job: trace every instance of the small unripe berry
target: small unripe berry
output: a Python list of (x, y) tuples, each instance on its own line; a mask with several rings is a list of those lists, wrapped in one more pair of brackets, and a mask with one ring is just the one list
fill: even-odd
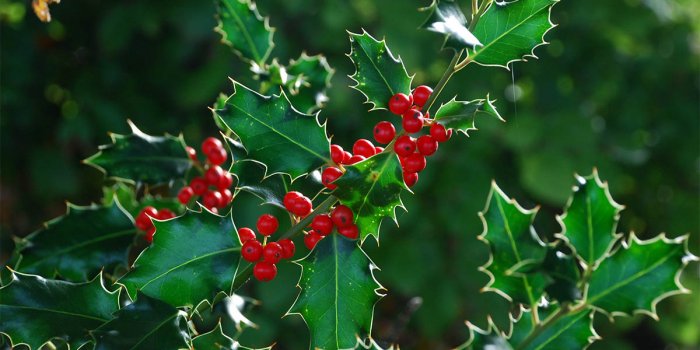
[(256, 235), (252, 229), (245, 227), (238, 229), (238, 235), (241, 242), (244, 243), (250, 240), (254, 240), (256, 239)]
[(448, 141), (452, 134), (452, 130), (446, 130), (444, 126), (440, 124), (436, 123), (434, 123), (430, 128), (430, 135), (438, 142), (443, 142)]
[(226, 160), (227, 158), (227, 154), (226, 150), (222, 148), (219, 148), (214, 150), (209, 154), (207, 156), (207, 160), (208, 158), (209, 162), (215, 165), (219, 165), (223, 164)]
[(204, 178), (198, 177), (196, 177), (191, 180), (189, 185), (192, 189), (195, 195), (202, 195), (207, 191), (208, 187), (208, 185)]
[(312, 230), (305, 235), (304, 239), (304, 243), (306, 247), (310, 250), (313, 250), (316, 245), (323, 237), (314, 231)]
[(396, 134), (395, 128), (393, 124), (387, 121), (381, 121), (375, 125), (373, 131), (374, 139), (379, 143), (383, 144), (387, 144), (391, 142), (394, 138)]
[(333, 222), (331, 218), (328, 214), (319, 214), (314, 217), (312, 221), (311, 226), (314, 231), (318, 232), (319, 235), (325, 236), (331, 233), (333, 229)]
[(293, 214), (299, 217), (304, 217), (308, 215), (312, 211), (313, 207), (312, 203), (310, 199), (304, 196), (299, 198), (295, 201), (291, 211)]
[(348, 160), (347, 164), (349, 165), (353, 165), (362, 161), (366, 159), (366, 157), (359, 155), (354, 155)]
[(336, 189), (338, 185), (331, 183), (336, 180), (344, 174), (339, 168), (333, 167), (328, 167), (323, 170), (322, 175), (322, 184), (326, 187), (332, 190)]
[(419, 177), (418, 174), (419, 173), (408, 173), (404, 172), (403, 175), (404, 181), (407, 186), (410, 187), (414, 186), (417, 182)]
[(368, 158), (375, 154), (374, 145), (369, 140), (365, 139), (359, 139), (354, 143), (353, 148), (353, 154), (362, 156)]
[(219, 190), (219, 192), (221, 196), (220, 207), (222, 208), (229, 204), (232, 200), (233, 196), (232, 192), (228, 189), (222, 189), (224, 190)]
[(353, 224), (353, 215), (352, 210), (348, 207), (344, 205), (339, 205), (331, 212), (331, 218), (333, 223), (336, 227), (341, 228), (346, 227)]
[(399, 137), (394, 144), (394, 149), (398, 156), (404, 157), (409, 155), (415, 152), (416, 146), (415, 142), (411, 138), (411, 137), (407, 135), (402, 135), (404, 136)]
[(293, 257), (295, 252), (295, 245), (293, 241), (289, 239), (282, 239), (278, 241), (279, 244), (282, 248), (282, 258), (285, 259), (289, 259)]
[(433, 154), (437, 151), (438, 147), (438, 142), (430, 135), (423, 135), (418, 138), (416, 142), (417, 148), (420, 153), (425, 156), (429, 156)]
[(334, 144), (335, 145), (331, 145), (330, 152), (332, 161), (337, 164), (341, 164), (343, 163), (344, 155), (344, 151), (342, 147)]
[(223, 144), (222, 143), (219, 139), (212, 137), (208, 137), (208, 138), (204, 140), (201, 146), (201, 148), (203, 152), (206, 156), (209, 156), (214, 150), (223, 148)]
[(433, 90), (429, 87), (425, 85), (422, 85), (417, 87), (413, 90), (412, 95), (414, 99), (414, 104), (418, 106), (423, 107), (430, 97), (430, 94), (431, 96)]
[(297, 200), (304, 197), (304, 195), (299, 192), (295, 191), (291, 191), (287, 193), (286, 193), (284, 197), (283, 198), (283, 204), (286, 210), (290, 212), (292, 212), (295, 204)]
[(151, 206), (147, 206), (142, 209), (137, 216), (135, 220), (135, 226), (141, 230), (146, 231), (150, 229), (153, 225), (151, 218), (156, 218), (159, 212), (155, 208)]
[(279, 222), (278, 222), (277, 218), (269, 214), (262, 214), (258, 219), (256, 226), (259, 233), (265, 236), (269, 236), (276, 232), (279, 226)]
[(258, 280), (264, 282), (270, 281), (275, 278), (277, 273), (277, 269), (275, 265), (267, 262), (259, 262), (255, 264), (253, 271), (254, 277)]
[(194, 162), (196, 162), (198, 161), (196, 151), (195, 149), (189, 146), (185, 146), (187, 147), (185, 148), (189, 158)]
[(217, 165), (213, 165), (209, 167), (205, 173), (204, 177), (208, 184), (217, 186), (219, 183), (224, 172), (222, 168)]
[(413, 99), (410, 95), (406, 95), (402, 93), (398, 93), (393, 95), (390, 100), (388, 104), (389, 106), (389, 110), (393, 113), (398, 115), (402, 115), (405, 111), (409, 109), (413, 103)]
[(424, 156), (418, 153), (415, 153), (410, 155), (405, 158), (403, 164), (403, 168), (404, 172), (409, 173), (416, 173), (422, 171), (426, 166), (426, 160)]
[(202, 205), (206, 208), (211, 210), (212, 208), (221, 207), (222, 199), (221, 193), (220, 193), (216, 191), (206, 191), (202, 197)]
[(357, 226), (358, 225), (352, 224), (342, 228), (338, 228), (338, 233), (350, 239), (357, 239), (359, 236), (359, 230)]
[(263, 255), (264, 261), (270, 263), (275, 264), (282, 259), (283, 251), (282, 247), (279, 243), (275, 242), (268, 242), (263, 249)]
[(246, 261), (251, 262), (257, 262), (262, 258), (263, 254), (263, 248), (262, 243), (254, 239), (248, 240), (243, 243), (241, 250), (241, 255)]
[(412, 134), (418, 132), (422, 129), (424, 120), (423, 118), (423, 114), (419, 111), (415, 109), (411, 109), (405, 113), (404, 112), (402, 123), (403, 128), (407, 133)]
[(194, 194), (194, 193), (193, 189), (189, 186), (184, 186), (186, 187), (181, 188), (178, 194), (178, 200), (181, 204), (186, 205), (190, 200)]

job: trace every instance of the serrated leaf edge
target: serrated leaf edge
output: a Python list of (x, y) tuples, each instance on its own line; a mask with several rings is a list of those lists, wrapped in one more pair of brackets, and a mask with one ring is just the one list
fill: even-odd
[[(525, 313), (531, 312), (531, 310), (521, 304), (519, 306), (519, 314), (517, 318), (513, 316), (513, 312), (509, 312), (508, 316), (511, 324), (511, 328), (508, 334), (507, 333), (507, 337), (510, 341), (514, 329), (514, 325), (523, 317)], [(596, 331), (594, 327), (593, 320), (595, 314), (595, 310), (589, 310), (589, 314), (588, 318), (590, 319), (589, 326), (592, 336), (587, 338), (588, 343), (583, 349), (587, 348), (594, 342), (603, 339)], [(550, 308), (554, 304), (550, 304)]]
[(492, 332), (497, 335), (507, 340), (507, 336), (512, 330), (513, 325), (509, 323), (509, 330), (505, 332), (499, 329), (493, 320), (492, 316), (487, 314), (487, 326), (485, 330), (481, 328), (469, 321), (465, 321), (465, 325), (467, 326), (469, 333), (469, 337), (467, 341), (463, 344), (453, 349), (454, 350), (464, 350), (469, 348), (474, 340), (475, 332), (484, 335), (490, 335)]
[[(300, 61), (305, 61), (318, 60), (320, 65), (324, 68), (325, 72), (328, 73), (324, 82), (324, 87), (323, 91), (325, 96), (325, 90), (331, 87), (331, 80), (336, 71), (335, 69), (331, 67), (325, 55), (321, 54), (312, 55), (308, 55), (306, 51), (302, 51), (301, 55), (296, 59), (290, 59), (290, 60), (287, 66), (288, 67), (293, 65)], [(322, 107), (317, 105), (318, 108)]]
[(268, 39), (269, 48), (260, 59), (260, 61), (256, 61), (255, 58), (247, 58), (243, 53), (236, 49), (228, 39), (226, 32), (223, 29), (223, 22), (220, 17), (219, 12), (219, 6), (217, 3), (217, 10), (215, 17), (217, 21), (217, 25), (214, 29), (214, 31), (222, 36), (221, 43), (231, 48), (237, 56), (244, 60), (253, 63), (258, 66), (263, 64), (269, 57), (275, 46), (273, 39), (274, 33), (276, 32), (276, 28), (269, 25), (269, 16), (263, 16), (259, 13), (256, 3), (250, 0), (232, 0), (234, 1), (238, 1), (243, 4), (248, 5), (248, 9), (253, 13), (257, 20), (262, 21), (265, 29), (269, 32)]
[[(441, 104), (436, 111), (435, 115), (439, 112), (440, 108), (448, 104), (453, 102), (458, 103), (475, 103), (482, 102), (486, 105), (491, 107), (495, 113), (494, 117), (503, 122), (507, 122), (498, 112), (496, 108), (493, 104), (496, 100), (490, 100), (490, 94), (487, 94), (485, 99), (477, 99), (469, 101), (463, 101), (457, 100), (457, 94), (450, 100)], [(468, 137), (471, 136), (467, 133), (472, 130), (476, 131), (479, 130), (476, 126), (476, 115), (479, 113), (483, 113), (492, 114), (484, 110), (477, 110), (474, 114), (474, 118), (473, 127), (465, 130), (456, 130)]]

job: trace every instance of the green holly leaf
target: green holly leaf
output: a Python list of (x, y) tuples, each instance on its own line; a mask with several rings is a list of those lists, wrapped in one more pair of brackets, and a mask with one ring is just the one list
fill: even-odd
[(200, 212), (188, 211), (185, 215), (166, 221), (155, 221), (156, 231), (152, 245), (145, 249), (134, 263), (131, 271), (117, 282), (124, 285), (130, 296), (135, 297), (137, 291), (176, 306), (195, 306), (205, 299), (211, 299), (220, 291), (230, 292), (239, 261), (241, 245), (232, 220), (230, 216), (220, 216), (204, 210)]
[(139, 201), (134, 187), (128, 184), (122, 182), (118, 182), (110, 186), (103, 187), (103, 198), (102, 203), (105, 205), (111, 205), (116, 197), (120, 206), (134, 218), (140, 213), (142, 209), (148, 206), (152, 206), (158, 209), (166, 208), (176, 213), (182, 213), (185, 207), (175, 198), (156, 196), (149, 194), (144, 194)]
[(104, 206), (93, 205), (86, 207), (75, 206), (69, 203), (66, 215), (54, 219), (46, 223), (45, 227), (21, 239), (17, 245), (17, 253), (21, 256), (13, 268), (18, 271), (52, 278), (58, 275), (69, 281), (85, 281), (99, 272), (103, 268), (109, 269), (120, 264), (126, 265), (128, 248), (137, 232), (132, 220), (115, 199), (111, 204)]
[(428, 7), (420, 10), (425, 11), (430, 11), (430, 15), (421, 28), (431, 31), (443, 34), (445, 35), (445, 41), (443, 47), (450, 48), (459, 51), (467, 47), (484, 46), (468, 29), (466, 16), (465, 16), (457, 3), (451, 0), (433, 0), (432, 4)]
[[(531, 311), (521, 308), (520, 315), (517, 319), (511, 316), (512, 329), (509, 342), (513, 348), (525, 350), (576, 350), (583, 349), (599, 338), (593, 327), (593, 312), (589, 309), (583, 309), (578, 311), (556, 316), (548, 327), (534, 336), (536, 327), (533, 323)], [(538, 313), (540, 320), (546, 320), (555, 315), (560, 309), (551, 305), (547, 308), (539, 308)]]
[(610, 195), (607, 184), (601, 181), (595, 169), (592, 175), (585, 177), (576, 176), (578, 183), (563, 215), (557, 218), (562, 227), (562, 232), (555, 236), (567, 241), (574, 250), (577, 256), (588, 265), (595, 265), (597, 261), (606, 255), (620, 236), (615, 233), (620, 212), (624, 207), (616, 203)]
[(182, 136), (175, 137), (167, 134), (163, 137), (147, 135), (138, 129), (132, 122), (128, 121), (133, 133), (129, 135), (110, 134), (113, 144), (100, 146), (98, 153), (84, 160), (85, 163), (99, 169), (109, 178), (130, 183), (140, 183), (155, 184), (166, 183), (172, 180), (183, 178), (191, 166), (191, 162), (185, 150), (185, 144)]
[(302, 268), (302, 274), (298, 285), (302, 290), (288, 314), (301, 314), (310, 330), (311, 348), (336, 349), (356, 348), (359, 340), (368, 337), (371, 330), (374, 306), (381, 296), (378, 291), (382, 288), (374, 278), (372, 270), (377, 268), (356, 243), (336, 234), (332, 234), (319, 242), (314, 250), (305, 258), (297, 262)]
[(456, 350), (513, 350), (509, 343), (508, 344), (506, 333), (498, 329), (498, 328), (493, 322), (493, 321), (489, 316), (488, 321), (487, 329), (482, 329), (478, 327), (470, 322), (466, 322), (469, 332), (469, 338), (467, 342), (454, 349)]
[(215, 31), (221, 34), (223, 43), (230, 46), (236, 54), (245, 60), (249, 60), (261, 67), (268, 57), (274, 46), (273, 40), (274, 28), (270, 27), (268, 18), (263, 18), (258, 11), (254, 2), (250, 0), (217, 0), (217, 18), (218, 24)]
[(268, 174), (288, 174), (294, 179), (315, 169), (326, 163), (330, 163), (330, 142), (326, 135), (325, 126), (318, 123), (317, 116), (302, 114), (293, 108), (284, 92), (279, 96), (263, 96), (234, 81), (234, 94), (228, 98), (224, 109), (216, 110), (216, 114), (229, 130), (236, 134), (247, 151), (248, 158), (258, 161), (266, 165)]
[(580, 272), (578, 266), (578, 260), (573, 256), (553, 247), (548, 247), (547, 253), (540, 269), (540, 272), (548, 276), (550, 280), (545, 290), (550, 297), (560, 302), (570, 302), (580, 300), (582, 296), (582, 292), (578, 285), (580, 278)]
[(350, 78), (357, 83), (351, 87), (361, 92), (366, 98), (365, 103), (373, 104), (371, 110), (380, 109), (388, 109), (388, 103), (391, 97), (398, 93), (410, 94), (412, 77), (409, 76), (400, 57), (395, 58), (387, 46), (384, 40), (379, 41), (363, 30), (362, 34), (349, 33), (351, 50), (348, 56), (354, 64), (356, 71)]
[(151, 298), (145, 295), (139, 295), (136, 301), (118, 311), (115, 318), (91, 332), (96, 344), (94, 350), (126, 349), (139, 350), (162, 349), (190, 349), (189, 343), (190, 339), (187, 324), (186, 313), (159, 300)]
[(88, 330), (95, 329), (112, 318), (112, 314), (119, 309), (119, 293), (106, 290), (102, 283), (102, 276), (98, 275), (91, 282), (77, 283), (47, 279), (40, 276), (12, 272), (12, 282), (0, 289), (0, 333), (7, 335), (13, 347), (23, 343), (33, 349), (38, 349), (44, 344), (55, 338), (63, 339), (72, 347), (78, 348), (89, 341)]
[(467, 48), (470, 60), (483, 65), (489, 65), (505, 67), (511, 62), (518, 61), (526, 61), (527, 56), (536, 58), (533, 52), (535, 48), (546, 43), (543, 38), (546, 32), (555, 27), (550, 18), (551, 8), (560, 0), (519, 0), (508, 2), (493, 2), (477, 22), (472, 32), (483, 45), (472, 48)]
[(254, 323), (247, 318), (243, 313), (251, 309), (256, 301), (246, 298), (236, 294), (229, 296), (226, 293), (222, 292), (216, 296), (212, 302), (205, 300), (192, 310), (191, 319), (192, 323), (199, 334), (209, 332), (220, 326), (224, 334), (233, 339), (238, 339), (244, 330), (250, 327), (257, 327)]
[(500, 115), (493, 104), (494, 101), (490, 100), (487, 94), (486, 99), (479, 99), (471, 101), (457, 101), (456, 97), (444, 104), (440, 106), (434, 116), (435, 120), (449, 129), (453, 129), (464, 134), (464, 135), (469, 136), (468, 132), (471, 130), (477, 130), (475, 123), (476, 116), (482, 114), (490, 115), (502, 121), (506, 121)]
[(305, 113), (310, 113), (322, 108), (328, 99), (326, 91), (331, 85), (330, 81), (334, 71), (329, 65), (325, 57), (321, 55), (308, 56), (305, 52), (298, 59), (290, 61), (286, 68), (288, 79), (286, 85), (287, 96), (294, 107), (298, 110)]
[(622, 243), (622, 247), (603, 260), (597, 268), (593, 270), (587, 289), (587, 303), (613, 316), (644, 313), (657, 320), (656, 303), (672, 295), (691, 292), (681, 285), (679, 278), (684, 267), (691, 261), (696, 261), (697, 257), (690, 254), (687, 248), (688, 236), (682, 236), (675, 239), (668, 239), (663, 234), (649, 240), (640, 240), (633, 233), (629, 240)]
[(192, 339), (193, 350), (234, 350), (238, 349), (238, 344), (231, 338), (224, 334), (220, 322), (214, 330), (200, 335)]
[(395, 211), (397, 207), (404, 208), (400, 198), (401, 191), (408, 188), (404, 184), (401, 166), (397, 157), (393, 152), (383, 152), (361, 162), (345, 167), (346, 173), (334, 182), (339, 187), (333, 192), (341, 203), (349, 207), (354, 213), (355, 222), (358, 226), (362, 242), (371, 235), (378, 241), (382, 220), (386, 217), (392, 218), (396, 222)]
[(496, 292), (510, 301), (530, 305), (537, 305), (546, 285), (546, 279), (544, 275), (537, 273), (533, 274), (522, 272), (529, 266), (538, 266), (543, 260), (546, 253), (546, 248), (544, 244), (539, 238), (532, 225), (537, 209), (531, 210), (525, 210), (514, 200), (509, 198), (493, 182), (485, 210), (479, 214), (484, 226), (484, 232), (478, 237), (489, 245), (491, 254), (490, 260), (479, 269), (489, 275), (490, 280), (483, 290)]

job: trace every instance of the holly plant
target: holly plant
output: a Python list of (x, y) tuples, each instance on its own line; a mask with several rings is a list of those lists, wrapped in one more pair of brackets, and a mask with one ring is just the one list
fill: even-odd
[[(519, 0), (508, 2), (473, 0), (466, 14), (456, 1), (437, 0), (424, 10), (427, 19), (420, 27), (439, 35), (452, 58), (441, 80), (433, 86), (416, 84), (400, 58), (389, 49), (388, 44), (365, 31), (349, 32), (349, 57), (355, 67), (352, 88), (364, 95), (369, 118), (378, 118), (371, 140), (362, 138), (350, 145), (332, 144), (323, 110), (332, 72), (324, 56), (303, 54), (284, 65), (272, 57), (275, 31), (250, 0), (217, 0), (218, 32), (225, 43), (250, 67), (258, 86), (245, 86), (233, 78), (231, 92), (218, 97), (211, 108), (214, 121), (222, 133), (205, 138), (198, 149), (185, 144), (183, 136), (145, 134), (130, 122), (131, 134), (111, 136), (112, 142), (84, 162), (105, 173), (104, 196), (98, 203), (86, 206), (69, 205), (65, 215), (47, 222), (42, 228), (18, 241), (4, 272), (0, 292), (0, 331), (14, 345), (32, 348), (143, 349), (244, 349), (237, 339), (252, 324), (244, 315), (252, 305), (250, 298), (237, 294), (245, 283), (265, 283), (276, 278), (278, 264), (297, 265), (299, 295), (285, 314), (303, 318), (309, 330), (310, 349), (380, 349), (383, 343), (372, 338), (373, 308), (386, 292), (372, 272), (378, 268), (362, 247), (368, 238), (379, 242), (383, 222), (397, 220), (395, 214), (442, 143), (465, 140), (476, 128), (476, 117), (503, 119), (489, 96), (443, 98), (440, 93), (454, 74), (471, 64), (507, 68), (511, 62), (529, 59), (553, 26), (549, 13), (558, 0)], [(489, 245), (490, 259), (481, 269), (491, 278), (484, 290), (496, 292), (516, 305), (509, 329), (479, 329), (469, 323), (470, 339), (458, 348), (479, 349), (581, 349), (597, 338), (591, 322), (595, 315), (612, 316), (645, 313), (657, 319), (655, 304), (673, 294), (687, 292), (677, 280), (685, 264), (696, 258), (687, 251), (687, 237), (641, 240), (633, 233), (625, 237), (615, 230), (621, 206), (614, 202), (596, 173), (580, 178), (560, 222), (563, 229), (547, 242), (531, 227), (537, 210), (525, 210), (494, 185), (483, 213), (484, 231), (480, 238)], [(239, 210), (237, 198), (243, 192), (252, 194), (268, 211), (243, 228), (232, 219)]]

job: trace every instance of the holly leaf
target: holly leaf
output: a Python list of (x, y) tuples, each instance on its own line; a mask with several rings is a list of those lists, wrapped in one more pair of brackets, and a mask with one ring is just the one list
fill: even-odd
[(398, 93), (410, 94), (412, 77), (409, 76), (400, 57), (395, 58), (387, 46), (384, 40), (379, 41), (363, 30), (362, 34), (349, 33), (351, 50), (348, 56), (354, 64), (356, 70), (354, 74), (349, 77), (357, 84), (350, 87), (362, 93), (366, 98), (365, 103), (373, 104), (370, 110), (381, 109), (388, 109), (388, 103), (391, 97)]
[(486, 99), (479, 99), (471, 101), (457, 101), (456, 97), (444, 104), (440, 106), (434, 116), (435, 120), (449, 129), (454, 129), (462, 133), (467, 136), (470, 130), (477, 130), (475, 123), (476, 116), (480, 114), (485, 114), (496, 118), (501, 121), (505, 121), (500, 115), (493, 104), (494, 101), (490, 100), (487, 94)]
[(620, 212), (624, 207), (615, 202), (610, 195), (607, 184), (601, 181), (595, 168), (593, 174), (586, 177), (576, 176), (578, 186), (574, 187), (574, 192), (563, 215), (557, 218), (561, 225), (563, 231), (555, 236), (568, 242), (578, 257), (588, 265), (595, 265), (597, 261), (606, 255), (610, 250), (615, 242), (619, 239), (619, 235), (615, 233)]
[(21, 239), (16, 246), (20, 257), (13, 268), (18, 271), (52, 278), (58, 275), (69, 281), (85, 281), (99, 272), (103, 268), (109, 269), (120, 264), (127, 265), (128, 247), (132, 242), (136, 232), (132, 219), (121, 207), (115, 199), (111, 204), (103, 206), (94, 205), (86, 207), (75, 206), (69, 203), (67, 213), (46, 223), (45, 227)]
[(139, 201), (134, 187), (122, 182), (118, 182), (114, 184), (115, 185), (103, 187), (103, 198), (102, 203), (105, 205), (111, 205), (116, 197), (120, 206), (133, 217), (137, 216), (144, 207), (151, 206), (160, 209), (166, 208), (171, 210), (176, 213), (182, 213), (185, 207), (175, 198), (171, 198), (158, 196), (154, 196), (150, 194), (144, 194)]
[[(525, 350), (575, 350), (584, 349), (595, 340), (600, 339), (593, 328), (593, 313), (591, 309), (583, 309), (579, 311), (566, 314), (553, 320), (549, 327), (538, 333), (532, 338), (528, 339), (528, 336), (535, 334), (535, 326), (532, 321), (531, 311), (521, 307), (520, 316), (516, 319), (511, 315), (512, 330), (510, 335), (509, 342), (513, 348)], [(539, 308), (538, 312), (540, 319), (545, 320), (553, 316), (553, 314), (559, 311), (559, 308), (551, 306), (547, 308)], [(523, 343), (527, 339), (527, 343)]]
[(488, 317), (488, 324), (486, 329), (482, 329), (478, 327), (470, 322), (466, 322), (469, 332), (469, 338), (467, 342), (454, 349), (457, 350), (513, 350), (507, 340), (506, 333), (498, 329), (498, 328), (490, 317)]
[(290, 61), (286, 68), (286, 72), (288, 76), (286, 87), (290, 101), (296, 109), (305, 113), (310, 113), (322, 108), (328, 99), (326, 91), (331, 85), (330, 81), (334, 71), (329, 65), (325, 57), (321, 55), (308, 56), (305, 52), (298, 59)]
[(622, 247), (603, 260), (597, 268), (593, 270), (587, 290), (587, 302), (612, 316), (644, 313), (657, 320), (656, 303), (672, 295), (691, 292), (681, 285), (679, 278), (684, 267), (691, 261), (696, 261), (698, 258), (689, 253), (687, 246), (688, 236), (682, 236), (675, 239), (668, 239), (663, 234), (649, 240), (641, 240), (632, 234), (629, 240), (622, 242)]
[(115, 318), (91, 332), (96, 344), (94, 350), (125, 349), (139, 350), (162, 349), (190, 349), (189, 343), (190, 339), (187, 324), (186, 313), (159, 300), (151, 298), (146, 295), (139, 295), (136, 301), (118, 311)]
[(263, 18), (258, 11), (254, 2), (250, 0), (217, 0), (217, 18), (218, 24), (215, 31), (222, 35), (222, 42), (232, 48), (235, 53), (239, 55), (242, 59), (251, 61), (261, 67), (268, 57), (274, 46), (273, 37), (275, 29), (269, 26), (269, 18)]
[(302, 267), (302, 274), (298, 285), (302, 290), (288, 314), (301, 314), (310, 330), (311, 348), (336, 349), (356, 348), (359, 340), (368, 337), (371, 331), (374, 305), (383, 296), (378, 293), (382, 288), (374, 278), (372, 270), (377, 268), (356, 243), (337, 234), (333, 234), (321, 240), (309, 255), (296, 263)]
[(483, 45), (467, 49), (469, 55), (468, 59), (482, 65), (492, 65), (506, 68), (510, 62), (519, 61), (526, 61), (527, 57), (537, 58), (534, 54), (534, 49), (538, 46), (545, 44), (544, 34), (555, 26), (550, 19), (551, 8), (560, 0), (519, 0), (508, 2), (493, 2), (477, 22), (472, 32)]
[(478, 238), (489, 245), (491, 254), (488, 262), (478, 269), (490, 276), (490, 280), (483, 290), (495, 292), (510, 301), (530, 305), (537, 305), (546, 285), (546, 277), (538, 273), (532, 274), (519, 271), (527, 266), (540, 264), (544, 259), (546, 252), (545, 244), (539, 239), (532, 225), (537, 209), (531, 210), (525, 210), (514, 200), (510, 198), (493, 182), (485, 210), (479, 214), (485, 230)]
[(431, 31), (443, 34), (445, 35), (445, 40), (443, 46), (454, 50), (459, 51), (466, 47), (470, 47), (483, 46), (478, 38), (474, 36), (468, 28), (466, 16), (465, 16), (457, 3), (451, 0), (433, 0), (432, 4), (428, 7), (420, 10), (425, 11), (430, 11), (430, 15), (421, 28)]
[(137, 291), (166, 302), (174, 306), (195, 306), (205, 299), (211, 299), (220, 291), (230, 292), (239, 261), (241, 245), (231, 217), (227, 216), (222, 217), (204, 210), (200, 212), (188, 211), (185, 215), (166, 221), (155, 221), (156, 231), (153, 242), (135, 261), (131, 270), (117, 282), (125, 287), (131, 297), (135, 297)]
[(345, 167), (346, 171), (339, 179), (334, 182), (339, 187), (333, 192), (343, 205), (348, 206), (354, 213), (355, 223), (359, 229), (362, 242), (371, 235), (378, 241), (382, 220), (386, 217), (390, 217), (396, 222), (395, 211), (397, 207), (404, 208), (400, 198), (401, 191), (408, 188), (404, 184), (401, 166), (395, 154), (391, 152), (383, 152), (361, 162)]
[(231, 338), (224, 334), (220, 322), (216, 327), (216, 328), (209, 332), (198, 336), (192, 339), (193, 350), (234, 350), (238, 349), (238, 344)]
[(575, 257), (553, 247), (548, 247), (546, 256), (542, 264), (540, 271), (549, 277), (550, 281), (545, 290), (550, 297), (560, 302), (570, 302), (580, 300), (582, 296), (582, 292), (578, 286), (580, 276), (580, 272), (577, 265), (578, 261)]
[(257, 326), (242, 313), (252, 308), (250, 307), (257, 302), (236, 294), (229, 296), (223, 291), (216, 296), (212, 302), (205, 300), (192, 310), (191, 315), (191, 321), (198, 333), (207, 333), (220, 326), (224, 334), (233, 339), (238, 339), (243, 331), (250, 327), (255, 327)]
[(191, 166), (191, 162), (185, 150), (185, 144), (182, 136), (175, 137), (167, 134), (163, 137), (147, 135), (138, 129), (132, 122), (128, 121), (133, 134), (127, 135), (110, 134), (113, 144), (99, 146), (98, 153), (84, 160), (85, 164), (91, 165), (101, 171), (109, 178), (130, 183), (140, 183), (155, 184), (166, 183), (175, 179), (183, 178)]
[(294, 179), (315, 169), (326, 163), (330, 163), (330, 142), (326, 135), (325, 126), (318, 123), (317, 116), (302, 114), (293, 108), (284, 92), (279, 96), (263, 96), (234, 81), (234, 94), (230, 96), (226, 102), (224, 109), (216, 110), (216, 114), (229, 130), (236, 134), (247, 151), (248, 158), (258, 161), (266, 165), (268, 174), (288, 174)]
[(12, 347), (24, 344), (33, 349), (38, 349), (44, 344), (55, 338), (64, 340), (72, 347), (78, 348), (89, 341), (88, 330), (95, 329), (112, 318), (112, 314), (119, 309), (119, 293), (110, 292), (103, 286), (101, 273), (89, 282), (77, 283), (47, 279), (40, 276), (24, 274), (12, 271), (12, 282), (0, 289), (0, 332), (9, 337)]

